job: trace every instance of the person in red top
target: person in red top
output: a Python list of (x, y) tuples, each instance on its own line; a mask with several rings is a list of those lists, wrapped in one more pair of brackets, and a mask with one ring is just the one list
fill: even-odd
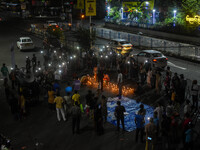
[(182, 130), (182, 139), (184, 142), (185, 143), (186, 134), (185, 133), (188, 129), (188, 128), (191, 124), (192, 123), (192, 119), (190, 118), (190, 114), (188, 113), (186, 113), (185, 116), (183, 123)]
[(191, 120), (190, 115), (191, 114), (187, 113), (186, 112), (185, 117), (183, 124), (183, 131), (186, 131), (189, 124), (190, 123), (192, 122), (192, 118)]

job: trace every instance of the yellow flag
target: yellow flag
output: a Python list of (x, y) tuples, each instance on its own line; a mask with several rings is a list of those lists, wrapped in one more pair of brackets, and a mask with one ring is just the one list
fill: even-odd
[(77, 9), (84, 9), (84, 0), (77, 0)]
[(86, 16), (96, 16), (96, 0), (85, 0), (85, 5), (86, 9), (85, 7), (86, 11)]

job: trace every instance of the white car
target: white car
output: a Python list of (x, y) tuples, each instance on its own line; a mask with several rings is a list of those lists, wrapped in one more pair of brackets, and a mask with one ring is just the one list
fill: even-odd
[(144, 50), (142, 51), (136, 55), (133, 56), (133, 57), (138, 64), (142, 64), (141, 63), (145, 65), (150, 66), (153, 68), (165, 68), (167, 65), (167, 60), (169, 59), (160, 52), (155, 50)]
[(17, 42), (17, 47), (21, 50), (25, 50), (34, 49), (35, 47), (33, 43), (33, 42), (30, 37), (20, 37), (18, 41)]
[(57, 23), (55, 21), (51, 20), (47, 21), (44, 25), (44, 27), (45, 29), (49, 27), (50, 26), (57, 26)]

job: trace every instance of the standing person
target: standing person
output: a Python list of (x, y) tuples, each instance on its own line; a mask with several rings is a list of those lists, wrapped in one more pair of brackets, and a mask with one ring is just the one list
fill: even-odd
[(168, 72), (170, 79), (172, 77), (172, 73), (169, 66), (167, 66), (167, 68), (166, 72)]
[(12, 89), (16, 88), (15, 87), (15, 85), (16, 79), (14, 70), (12, 70), (9, 75), (9, 77), (12, 83)]
[(138, 142), (138, 137), (140, 132), (140, 142), (143, 142), (144, 126), (145, 120), (144, 121), (143, 110), (142, 112), (141, 108), (135, 116), (136, 131), (136, 134), (135, 141)]
[(53, 90), (55, 93), (55, 95), (60, 94), (60, 86), (58, 82), (56, 80), (53, 85)]
[(48, 99), (49, 109), (51, 110), (55, 110), (54, 100), (55, 92), (54, 92), (52, 87), (51, 86), (48, 90)]
[(4, 78), (8, 78), (9, 73), (8, 69), (5, 64), (5, 62), (1, 68), (1, 71)]
[(107, 100), (105, 96), (103, 95), (102, 94), (101, 103), (101, 105), (102, 117), (105, 124), (107, 121)]
[(191, 121), (188, 125), (187, 130), (185, 132), (185, 145), (184, 146), (185, 150), (193, 150), (193, 143), (192, 145), (193, 133)]
[(191, 88), (191, 92), (193, 104), (192, 107), (196, 109), (197, 111), (198, 109), (198, 93), (199, 89), (197, 84), (197, 80), (193, 80)]
[(178, 73), (174, 73), (174, 75), (172, 79), (172, 89), (173, 87), (175, 91), (178, 95), (180, 88), (179, 90), (180, 86), (180, 79), (177, 74)]
[(157, 112), (157, 114), (159, 125), (159, 129), (161, 129), (162, 120), (163, 112), (164, 111), (163, 108), (159, 102), (158, 101), (157, 106), (154, 111), (155, 112)]
[(94, 123), (95, 129), (98, 135), (99, 135), (103, 134), (104, 130), (103, 125), (103, 120), (101, 107), (98, 107), (98, 105), (96, 105), (94, 111)]
[(31, 60), (32, 62), (32, 66), (33, 72), (35, 72), (37, 64), (37, 59), (34, 53), (33, 56)]
[(70, 93), (67, 93), (66, 97), (65, 95), (64, 98), (64, 107), (66, 114), (67, 120), (69, 115), (69, 109), (70, 111), (72, 104), (73, 106), (72, 101), (72, 99)]
[(161, 82), (161, 73), (157, 71), (156, 76), (156, 90), (157, 94), (160, 94), (161, 88), (162, 87)]
[(174, 108), (172, 104), (172, 101), (170, 101), (166, 108), (166, 115), (169, 120), (170, 120), (174, 113)]
[(123, 76), (120, 70), (118, 70), (118, 74), (117, 81), (119, 90), (119, 94), (117, 95), (119, 95), (119, 99), (121, 99), (122, 93), (122, 86), (123, 80)]
[(10, 94), (10, 88), (8, 84), (8, 78), (4, 78), (4, 85), (3, 83), (5, 90), (5, 94), (7, 102), (8, 102)]
[(101, 90), (103, 93), (103, 82), (104, 72), (103, 68), (99, 68), (101, 69), (98, 69), (98, 75), (97, 73), (98, 78), (98, 82), (102, 83), (100, 84), (101, 86)]
[(185, 100), (185, 91), (187, 84), (187, 80), (184, 79), (184, 75), (182, 73), (180, 76), (180, 91), (179, 89), (180, 93), (179, 91), (180, 95), (179, 93), (180, 98), (180, 102), (183, 103)]
[(167, 96), (169, 95), (170, 87), (170, 83), (171, 79), (169, 73), (170, 72), (166, 72), (166, 76), (164, 82), (165, 91)]
[(11, 94), (10, 103), (11, 113), (12, 113), (15, 120), (20, 120), (19, 109), (18, 101), (14, 94), (13, 93)]
[(67, 86), (65, 89), (66, 94), (68, 94), (68, 92), (71, 96), (72, 91), (72, 87), (71, 87), (69, 82), (68, 81)]
[(149, 147), (150, 144), (152, 147), (151, 149), (153, 150), (154, 149), (154, 145), (156, 141), (156, 125), (154, 123), (153, 118), (150, 118), (150, 119), (149, 123), (145, 126), (146, 138), (146, 148), (144, 149), (149, 149), (150, 145)]
[(73, 105), (71, 109), (72, 121), (72, 132), (74, 135), (75, 131), (75, 127), (76, 129), (76, 131), (79, 135), (80, 130), (79, 132), (80, 125), (81, 111), (81, 110), (77, 101), (76, 100), (74, 107)]
[(60, 111), (62, 115), (64, 121), (66, 121), (66, 120), (63, 108), (63, 102), (64, 102), (62, 97), (61, 97), (59, 93), (58, 93), (56, 98), (54, 99), (54, 103), (56, 103), (56, 104), (57, 118), (60, 123), (61, 118), (60, 117)]
[(146, 71), (145, 68), (143, 64), (141, 64), (140, 67), (140, 75), (141, 83), (143, 86), (145, 81), (146, 75), (145, 76)]
[(119, 101), (117, 101), (117, 106), (116, 106), (114, 114), (117, 119), (117, 131), (118, 131), (121, 129), (119, 128), (120, 122), (121, 119), (121, 123), (122, 125), (123, 131), (125, 131), (124, 122), (124, 112), (126, 112), (125, 107), (123, 106), (121, 106), (121, 102)]
[(20, 108), (21, 116), (25, 117), (26, 111), (26, 107), (25, 109), (26, 103), (26, 99), (25, 99), (23, 94), (21, 91), (19, 94), (19, 104)]
[(73, 105), (75, 105), (75, 102), (78, 102), (78, 105), (80, 105), (80, 94), (79, 96), (78, 91), (75, 91), (73, 97), (72, 95)]
[(26, 57), (26, 73), (30, 73), (31, 65), (31, 61), (29, 57)]
[(74, 82), (73, 83), (73, 87), (74, 91), (79, 91), (80, 89), (81, 83), (79, 79), (77, 78), (79, 77), (76, 77)]
[(147, 74), (147, 83), (149, 87), (151, 87), (151, 83), (152, 73), (152, 69), (150, 67)]
[(191, 114), (191, 109), (192, 111), (191, 105), (189, 100), (186, 100), (185, 104), (186, 103), (184, 107), (184, 116), (186, 113)]
[(59, 82), (61, 79), (61, 74), (58, 69), (54, 72), (54, 77), (55, 81)]

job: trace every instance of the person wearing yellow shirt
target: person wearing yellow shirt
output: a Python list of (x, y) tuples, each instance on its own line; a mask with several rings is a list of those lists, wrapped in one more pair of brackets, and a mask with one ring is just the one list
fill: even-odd
[(55, 92), (54, 93), (52, 86), (48, 91), (48, 101), (50, 110), (55, 110), (54, 102), (54, 98)]
[(23, 116), (24, 116), (26, 112), (25, 107), (25, 105), (26, 101), (22, 92), (20, 92), (19, 95), (19, 104), (22, 115)]
[(58, 93), (56, 98), (54, 99), (54, 103), (56, 103), (56, 106), (57, 118), (59, 122), (61, 120), (60, 116), (60, 112), (62, 116), (64, 121), (66, 121), (66, 120), (63, 108), (63, 102), (64, 102), (62, 97), (61, 97), (59, 93)]
[(79, 106), (80, 104), (80, 96), (76, 90), (73, 96), (72, 95), (73, 104), (75, 105), (76, 100), (77, 101)]

